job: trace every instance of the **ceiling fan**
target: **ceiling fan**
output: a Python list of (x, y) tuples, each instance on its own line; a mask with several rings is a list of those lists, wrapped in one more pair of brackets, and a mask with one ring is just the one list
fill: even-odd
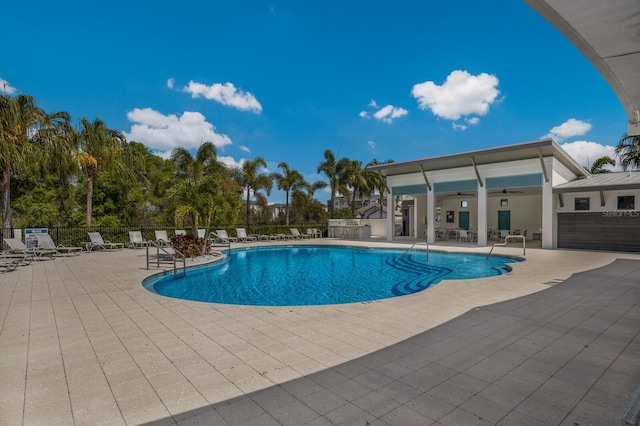
[(446, 196), (450, 197), (459, 196), (475, 196), (475, 194), (473, 193), (465, 193), (459, 192), (457, 193), (447, 194)]
[(501, 191), (490, 192), (490, 194), (517, 194), (524, 193), (524, 191), (516, 190), (510, 190), (504, 189)]

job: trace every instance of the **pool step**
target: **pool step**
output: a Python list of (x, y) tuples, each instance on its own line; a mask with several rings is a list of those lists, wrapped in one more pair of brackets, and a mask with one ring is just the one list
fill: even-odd
[(413, 277), (398, 283), (391, 290), (394, 294), (399, 296), (418, 292), (423, 290), (438, 282), (444, 277), (452, 272), (451, 268), (440, 267), (419, 262), (415, 260), (410, 256), (392, 257), (386, 261), (388, 265), (396, 269), (413, 275)]

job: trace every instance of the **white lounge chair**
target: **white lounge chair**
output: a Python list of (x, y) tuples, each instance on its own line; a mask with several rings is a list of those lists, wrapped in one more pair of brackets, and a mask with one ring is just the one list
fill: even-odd
[(19, 266), (25, 265), (31, 262), (32, 257), (26, 254), (0, 254), (0, 268), (3, 268), (6, 272), (15, 270)]
[(279, 234), (274, 234), (274, 237), (279, 240), (280, 239), (296, 239), (296, 237), (291, 233), (287, 234), (283, 233), (277, 233)]
[(32, 256), (35, 259), (41, 259), (44, 255), (51, 258), (58, 253), (56, 250), (46, 249), (29, 249), (21, 240), (12, 238), (6, 238), (4, 240), (8, 247), (11, 254), (16, 254)]
[(297, 239), (304, 239), (309, 238), (311, 237), (307, 234), (301, 234), (297, 228), (291, 228), (290, 230), (292, 235)]
[(38, 247), (42, 249), (55, 250), (61, 255), (79, 255), (82, 250), (82, 247), (68, 247), (61, 244), (56, 246), (53, 240), (49, 234), (45, 233), (35, 234), (38, 241)]
[(166, 246), (170, 244), (170, 241), (167, 235), (167, 231), (165, 230), (155, 230), (155, 244), (159, 246)]
[(204, 239), (206, 236), (206, 229), (198, 229), (197, 232), (198, 237)]
[(228, 243), (233, 242), (237, 242), (238, 238), (233, 237), (229, 237), (226, 230), (216, 230), (216, 233), (218, 242)]
[(186, 231), (181, 229), (177, 229), (174, 231), (176, 236), (181, 235), (186, 235)]
[(86, 244), (87, 251), (93, 251), (94, 249), (111, 250), (120, 250), (124, 247), (124, 243), (113, 243), (107, 240), (104, 240), (99, 232), (88, 232), (89, 236), (91, 240), (90, 242)]
[(136, 249), (139, 247), (144, 247), (148, 246), (148, 242), (143, 238), (142, 233), (141, 231), (129, 231), (129, 237), (130, 241), (128, 247), (131, 248)]
[(247, 235), (245, 228), (236, 228), (236, 230), (237, 236), (239, 241), (245, 242), (249, 242), (256, 241), (258, 237), (254, 236), (251, 236)]

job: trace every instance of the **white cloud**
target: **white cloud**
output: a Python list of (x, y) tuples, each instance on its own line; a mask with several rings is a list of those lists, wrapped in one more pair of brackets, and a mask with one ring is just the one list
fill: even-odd
[(166, 151), (155, 151), (154, 154), (166, 160), (170, 159), (171, 158), (172, 150), (168, 150)]
[(190, 81), (188, 86), (184, 87), (184, 91), (191, 94), (193, 98), (197, 98), (201, 96), (206, 99), (213, 100), (227, 106), (233, 107), (239, 110), (247, 111), (251, 111), (258, 114), (262, 111), (262, 107), (253, 94), (236, 89), (232, 83), (228, 82), (224, 84), (216, 83), (210, 86), (192, 81)]
[(174, 114), (165, 115), (150, 108), (136, 108), (126, 114), (128, 119), (132, 124), (130, 133), (124, 133), (127, 139), (139, 142), (156, 151), (170, 151), (174, 148), (179, 147), (190, 149), (197, 149), (203, 142), (211, 142), (217, 147), (223, 147), (232, 143), (231, 139), (227, 135), (215, 133), (215, 126), (207, 121), (202, 113), (186, 111), (179, 117)]
[(541, 138), (551, 138), (559, 142), (565, 139), (570, 137), (583, 135), (590, 131), (592, 127), (590, 123), (572, 118), (571, 118), (558, 126), (556, 126), (551, 129), (548, 134), (545, 135)]
[[(607, 156), (617, 161), (615, 153), (615, 146), (606, 145), (602, 145), (595, 142), (587, 141), (574, 141), (576, 142), (565, 143), (560, 145), (563, 149), (581, 165), (589, 168), (595, 160), (601, 157)], [(621, 171), (621, 167), (617, 166), (611, 170)]]
[(376, 143), (373, 141), (369, 140), (367, 143), (369, 147), (372, 152), (375, 152), (376, 147)]
[(247, 160), (241, 159), (237, 161), (232, 157), (230, 156), (218, 156), (218, 161), (219, 161), (227, 166), (231, 168), (241, 168), (243, 163)]
[(459, 123), (453, 122), (451, 127), (455, 130), (462, 130), (462, 131), (466, 130), (469, 126), (470, 125), (477, 125), (480, 121), (481, 120), (477, 117), (473, 117), (469, 118), (464, 118), (464, 123)]
[(394, 119), (407, 115), (408, 111), (405, 109), (400, 107), (396, 107), (392, 105), (386, 105), (385, 107), (379, 108), (375, 100), (372, 99), (368, 106), (369, 108), (379, 109), (372, 114), (371, 116), (369, 112), (363, 110), (359, 114), (360, 117), (369, 119), (372, 116), (378, 120), (391, 124)]
[(174, 87), (175, 79), (173, 78), (169, 78), (167, 81), (167, 86), (169, 89), (173, 89)]
[(5, 94), (9, 95), (13, 95), (17, 90), (17, 89), (11, 86), (8, 81), (4, 80), (5, 79), (0, 78), (0, 90)]
[(240, 149), (245, 152), (250, 153), (251, 151), (248, 147), (244, 146), (239, 146)]
[(395, 107), (391, 105), (387, 105), (373, 114), (374, 118), (390, 124), (395, 119), (406, 115), (409, 113), (405, 108)]
[(414, 85), (411, 92), (412, 96), (417, 99), (420, 109), (430, 109), (434, 115), (451, 120), (458, 120), (461, 116), (476, 115), (484, 115), (488, 113), (490, 105), (494, 103), (499, 93), (497, 88), (499, 81), (496, 76), (484, 73), (475, 76), (463, 70), (455, 70), (447, 77), (445, 82), (440, 86), (432, 81), (428, 81)]

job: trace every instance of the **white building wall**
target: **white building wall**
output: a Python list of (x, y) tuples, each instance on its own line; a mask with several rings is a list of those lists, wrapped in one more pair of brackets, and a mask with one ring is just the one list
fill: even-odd
[(635, 190), (631, 189), (627, 190), (604, 191), (605, 206), (601, 206), (600, 191), (568, 193), (563, 193), (562, 196), (564, 207), (560, 206), (558, 197), (556, 210), (559, 212), (575, 212), (575, 198), (590, 198), (590, 207), (589, 211), (613, 211), (617, 210), (618, 196), (635, 196), (636, 204), (636, 210), (640, 210), (640, 189)]

